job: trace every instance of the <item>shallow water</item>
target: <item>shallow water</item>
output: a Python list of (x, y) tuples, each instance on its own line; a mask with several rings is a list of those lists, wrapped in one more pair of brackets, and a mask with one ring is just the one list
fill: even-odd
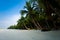
[(10, 29), (12, 30), (4, 29), (0, 29), (0, 40), (60, 40), (60, 31), (54, 31), (42, 32), (39, 30), (14, 30)]

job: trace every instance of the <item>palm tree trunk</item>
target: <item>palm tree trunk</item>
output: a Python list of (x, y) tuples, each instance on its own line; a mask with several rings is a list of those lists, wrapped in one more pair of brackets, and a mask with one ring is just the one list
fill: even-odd
[(48, 29), (49, 27), (49, 25), (47, 20), (45, 19)]
[(28, 27), (24, 24), (26, 23), (23, 23), (26, 29), (28, 30)]
[(39, 29), (39, 28), (34, 19), (32, 17), (32, 22), (33, 22), (37, 29)]
[(39, 29), (42, 29), (41, 25), (40, 25), (38, 21), (37, 24), (39, 27)]

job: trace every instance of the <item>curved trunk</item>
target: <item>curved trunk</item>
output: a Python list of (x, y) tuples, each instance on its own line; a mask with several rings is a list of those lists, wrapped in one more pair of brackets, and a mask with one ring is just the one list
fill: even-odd
[(40, 29), (33, 18), (32, 17), (32, 21), (38, 30), (39, 29)]
[(23, 23), (26, 29), (28, 30), (28, 27), (24, 24), (26, 23)]
[(38, 21), (37, 24), (39, 27), (39, 29), (42, 29), (41, 25), (40, 25)]

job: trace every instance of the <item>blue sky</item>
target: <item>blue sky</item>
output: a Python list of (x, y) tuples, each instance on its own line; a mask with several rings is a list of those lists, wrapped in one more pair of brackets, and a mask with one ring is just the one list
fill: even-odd
[(26, 0), (0, 0), (0, 30), (2, 28), (6, 28), (10, 26), (11, 25), (17, 24), (17, 21), (20, 17), (20, 13), (19, 13), (22, 8), (23, 10), (23, 8), (25, 4)]

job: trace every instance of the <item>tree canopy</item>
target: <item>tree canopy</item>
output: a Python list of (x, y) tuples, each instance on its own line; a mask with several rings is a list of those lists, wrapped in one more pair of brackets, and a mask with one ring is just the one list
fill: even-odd
[[(14, 25), (15, 26), (10, 26), (9, 29), (13, 28), (16, 29), (28, 29), (26, 30), (30, 29), (34, 29), (45, 30), (56, 30), (60, 29), (60, 0), (31, 0), (25, 3), (27, 4), (23, 7), (26, 9), (20, 11), (21, 15), (21, 17), (18, 21), (17, 25), (16, 26)], [(26, 15), (25, 17), (23, 16)]]

